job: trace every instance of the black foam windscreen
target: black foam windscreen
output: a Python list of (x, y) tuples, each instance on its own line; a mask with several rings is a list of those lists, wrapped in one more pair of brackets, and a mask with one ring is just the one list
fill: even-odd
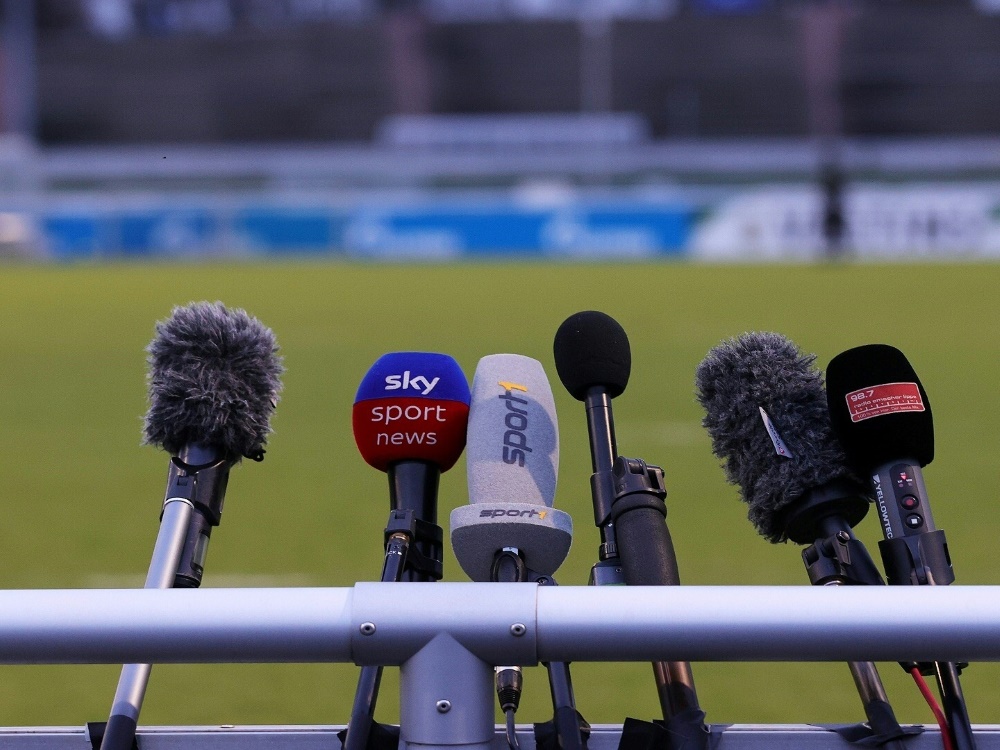
[[(714, 454), (721, 458), (728, 480), (739, 487), (742, 498), (748, 505), (748, 517), (762, 536), (775, 543), (790, 538), (786, 515), (816, 489), (837, 481), (853, 487), (857, 482), (846, 462), (844, 452), (831, 431), (821, 373), (814, 367), (815, 355), (802, 353), (792, 342), (777, 333), (755, 332), (722, 342), (707, 355), (696, 371), (697, 398), (707, 413), (702, 422), (712, 440)], [(850, 521), (853, 526), (868, 509), (863, 501)]]
[(860, 473), (890, 461), (904, 458), (915, 460), (923, 467), (933, 460), (934, 452), (933, 420), (929, 399), (911, 364), (900, 350), (885, 344), (871, 344), (850, 349), (833, 358), (827, 368), (827, 394), (832, 425), (853, 465)]
[(628, 383), (631, 367), (631, 355), (628, 337), (619, 323), (607, 314), (596, 311), (584, 311), (572, 315), (561, 324), (554, 338), (554, 356), (557, 373), (562, 383), (573, 397), (582, 401), (591, 387), (604, 387), (612, 399), (624, 391)]
[(280, 376), (284, 372), (273, 332), (243, 310), (226, 308), (222, 303), (199, 302), (175, 308), (168, 320), (156, 324), (156, 336), (147, 348), (149, 369), (148, 384), (150, 407), (145, 417), (144, 432), (145, 443), (160, 446), (174, 455), (187, 445), (197, 444), (218, 449), (231, 458), (260, 456), (270, 430), (270, 418), (275, 408), (281, 387)]

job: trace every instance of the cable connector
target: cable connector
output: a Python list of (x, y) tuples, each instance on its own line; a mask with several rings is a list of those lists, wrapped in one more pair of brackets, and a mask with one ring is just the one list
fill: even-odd
[(501, 709), (504, 713), (517, 710), (522, 692), (523, 679), (521, 667), (517, 666), (497, 666), (495, 670), (495, 679), (496, 689)]
[(522, 694), (523, 677), (521, 667), (517, 666), (497, 666), (495, 670), (495, 685), (500, 706), (506, 717), (506, 730), (507, 740), (510, 750), (520, 750), (516, 735), (514, 718)]

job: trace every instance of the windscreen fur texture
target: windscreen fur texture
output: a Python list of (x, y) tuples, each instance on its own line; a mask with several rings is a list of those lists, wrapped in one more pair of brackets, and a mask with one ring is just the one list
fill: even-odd
[(273, 332), (241, 309), (228, 309), (220, 302), (198, 302), (173, 309), (170, 319), (156, 323), (156, 336), (147, 348), (149, 409), (144, 419), (144, 443), (162, 447), (175, 455), (186, 445), (194, 443), (217, 448), (232, 459), (243, 457), (260, 459), (270, 430), (270, 422), (281, 388), (282, 361)]
[[(707, 411), (702, 423), (710, 435), (715, 455), (722, 459), (728, 481), (739, 486), (742, 499), (749, 506), (748, 517), (761, 535), (774, 543), (787, 541), (781, 520), (782, 512), (809, 490), (836, 479), (855, 478), (846, 464), (845, 453), (832, 432), (821, 373), (814, 366), (816, 355), (803, 354), (792, 342), (777, 333), (747, 333), (717, 345), (699, 365), (696, 375), (697, 399)], [(779, 456), (758, 408), (764, 408), (792, 457)]]

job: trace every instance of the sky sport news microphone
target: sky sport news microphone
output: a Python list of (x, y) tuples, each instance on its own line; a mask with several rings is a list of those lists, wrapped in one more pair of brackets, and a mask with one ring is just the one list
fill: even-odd
[[(381, 578), (383, 582), (400, 581), (423, 582), (440, 580), (443, 572), (443, 533), (436, 521), (439, 475), (453, 467), (465, 447), (470, 397), (468, 382), (458, 363), (450, 356), (436, 353), (396, 352), (381, 356), (363, 377), (355, 399), (352, 416), (353, 432), (359, 451), (368, 464), (388, 475), (390, 495), (390, 515), (384, 532), (385, 556)], [(374, 719), (382, 666), (365, 666), (361, 670), (349, 724), (342, 739), (345, 750), (366, 750), (373, 730), (383, 736), (392, 730), (377, 725)]]

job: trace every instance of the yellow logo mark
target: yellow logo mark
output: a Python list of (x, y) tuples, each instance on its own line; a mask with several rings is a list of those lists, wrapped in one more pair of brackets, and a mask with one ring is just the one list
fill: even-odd
[(498, 381), (498, 384), (506, 390), (509, 391), (515, 390), (523, 392), (527, 392), (528, 391), (527, 387), (522, 385), (507, 381)]
[(547, 511), (542, 511), (538, 513), (540, 519), (544, 519), (546, 516), (547, 515)]

